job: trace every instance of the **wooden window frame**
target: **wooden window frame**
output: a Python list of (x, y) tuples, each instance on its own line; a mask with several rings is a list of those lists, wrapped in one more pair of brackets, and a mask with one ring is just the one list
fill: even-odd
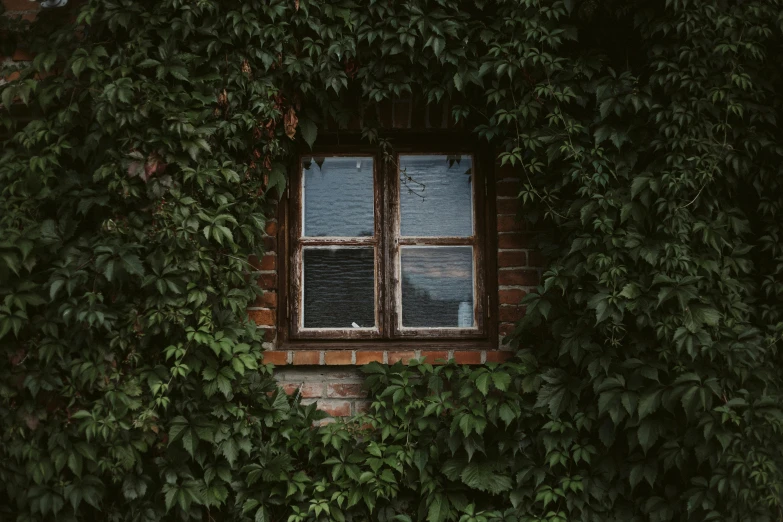
[[(454, 133), (405, 133), (391, 137), (396, 158), (403, 155), (440, 155), (469, 154), (473, 157), (472, 172), (473, 237), (400, 237), (400, 187), (398, 164), (387, 164), (377, 147), (361, 144), (358, 136), (320, 136), (315, 150), (297, 155), (290, 165), (290, 183), (279, 206), (278, 258), (279, 286), (278, 342), (283, 349), (411, 349), (416, 348), (497, 349), (497, 321), (490, 313), (497, 308), (496, 269), (495, 217), (492, 155), (487, 147), (478, 146), (475, 137)], [(297, 328), (301, 312), (303, 248), (307, 246), (361, 246), (375, 247), (376, 327), (357, 329), (336, 328), (302, 329)], [(474, 306), (475, 328), (423, 328), (401, 327), (401, 292), (399, 277), (402, 246), (463, 245), (473, 247)], [(374, 185), (374, 237), (358, 238), (322, 237), (303, 238), (302, 174), (301, 159), (311, 156), (373, 157)]]

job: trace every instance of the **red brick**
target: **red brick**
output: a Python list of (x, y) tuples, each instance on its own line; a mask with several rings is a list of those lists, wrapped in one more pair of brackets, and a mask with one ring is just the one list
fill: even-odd
[(502, 268), (507, 267), (519, 267), (527, 265), (527, 255), (525, 251), (518, 250), (516, 251), (506, 251), (498, 252), (498, 266)]
[(36, 11), (40, 9), (39, 5), (36, 1), (32, 0), (2, 0), (7, 12), (14, 11)]
[(301, 398), (319, 398), (323, 397), (323, 383), (293, 383), (289, 382), (280, 384), (285, 393), (289, 395), (294, 395), (298, 392)]
[(20, 49), (16, 49), (12, 56), (12, 60), (17, 61), (33, 61), (34, 55), (25, 50)]
[(334, 417), (343, 417), (350, 416), (351, 412), (351, 407), (349, 401), (322, 400), (318, 402), (318, 409)]
[(316, 365), (320, 364), (320, 351), (294, 351), (293, 356), (293, 364), (300, 365)]
[(263, 238), (264, 252), (273, 252), (277, 250), (277, 242), (275, 236), (266, 236)]
[(502, 198), (517, 198), (521, 189), (520, 184), (515, 181), (504, 181), (496, 183), (496, 193), (497, 197)]
[(517, 289), (502, 289), (498, 291), (499, 302), (501, 305), (508, 304), (515, 305), (519, 304), (521, 300), (526, 294), (525, 290)]
[[(366, 413), (370, 410), (372, 402), (373, 401), (355, 401), (355, 409), (356, 413)], [(365, 428), (363, 429), (367, 429), (369, 428)]]
[(256, 325), (263, 326), (275, 326), (276, 314), (274, 310), (266, 309), (261, 309), (259, 310), (249, 310), (248, 314), (250, 318)]
[(512, 233), (502, 233), (498, 234), (498, 248), (503, 249), (523, 249), (530, 246), (530, 239), (527, 234), (519, 232)]
[(276, 270), (276, 261), (277, 257), (273, 254), (264, 255), (259, 261), (258, 256), (250, 256), (249, 261), (254, 270), (259, 271), (269, 271)]
[(402, 361), (403, 364), (408, 364), (410, 360), (415, 357), (415, 352), (411, 351), (403, 351), (393, 352), (389, 351), (388, 354), (388, 364), (394, 364), (399, 361)]
[(383, 352), (379, 351), (356, 351), (356, 365), (364, 365), (373, 362), (383, 363)]
[(454, 351), (454, 357), (455, 361), (459, 364), (481, 364), (481, 351)]
[(501, 167), (499, 164), (496, 164), (495, 175), (497, 181), (504, 180), (511, 180), (518, 181), (520, 176), (520, 171), (517, 167), (513, 167), (511, 164), (507, 163)]
[(511, 232), (520, 231), (524, 230), (524, 224), (521, 220), (517, 220), (516, 216), (512, 215), (502, 215), (497, 217), (497, 232)]
[(420, 355), (424, 358), (424, 362), (431, 364), (444, 364), (449, 359), (447, 351), (422, 351)]
[(325, 351), (325, 365), (352, 365), (352, 354), (350, 350), (334, 350), (332, 351)]
[(499, 285), (537, 286), (539, 282), (538, 271), (531, 269), (505, 269), (498, 271), (498, 281)]
[(273, 273), (271, 274), (262, 274), (258, 277), (257, 282), (260, 288), (267, 290), (275, 290), (277, 287), (277, 275)]
[(543, 255), (536, 251), (531, 251), (528, 256), (528, 262), (530, 266), (542, 267), (545, 265), (545, 261)]
[(488, 351), (486, 355), (486, 363), (495, 362), (504, 362), (510, 360), (513, 356), (513, 352), (503, 351)]
[(263, 363), (270, 363), (278, 366), (287, 364), (287, 351), (267, 351), (263, 353)]
[(367, 396), (367, 392), (364, 388), (362, 384), (346, 383), (329, 383), (327, 386), (327, 397), (334, 398), (332, 397), (343, 398), (363, 398)]
[(11, 82), (16, 80), (20, 78), (20, 73), (17, 71), (13, 71), (8, 75), (3, 78), (8, 82)]
[(517, 215), (521, 208), (521, 204), (520, 200), (515, 198), (516, 199), (498, 199), (496, 207), (497, 213), (499, 215)]
[(265, 233), (270, 236), (274, 236), (277, 232), (278, 228), (277, 222), (275, 221), (268, 221), (265, 227)]
[(514, 331), (515, 327), (515, 323), (500, 323), (499, 328), (499, 336), (502, 338), (510, 334)]
[(263, 329), (263, 340), (266, 341), (272, 341), (275, 339), (276, 335), (276, 328), (267, 328)]
[(257, 297), (253, 305), (259, 307), (272, 308), (277, 308), (277, 293), (273, 291), (266, 291), (261, 295)]
[(504, 322), (515, 322), (521, 319), (525, 314), (525, 306), (500, 306), (498, 315), (499, 321)]

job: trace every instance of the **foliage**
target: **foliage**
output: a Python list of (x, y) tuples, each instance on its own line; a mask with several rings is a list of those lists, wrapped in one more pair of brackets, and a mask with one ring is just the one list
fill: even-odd
[[(2, 90), (3, 151), (0, 160), (0, 438), (0, 516), (14, 520), (323, 520), (442, 521), (781, 520), (781, 337), (783, 333), (783, 251), (780, 246), (783, 150), (779, 132), (783, 14), (781, 1), (525, 0), (492, 2), (303, 0), (93, 0), (77, 10), (73, 22), (44, 20), (12, 40), (31, 42), (36, 59)], [(247, 322), (244, 311), (257, 294), (246, 259), (264, 249), (263, 225), (285, 185), (285, 165), (292, 152), (312, 145), (328, 117), (344, 125), (355, 115), (365, 116), (367, 138), (387, 138), (370, 117), (377, 102), (407, 93), (453, 104), (452, 115), (496, 147), (501, 161), (519, 171), (526, 219), (537, 223), (547, 267), (540, 290), (527, 298), (528, 313), (509, 341), (523, 349), (514, 363), (488, 368), (369, 366), (368, 384), (375, 402), (366, 419), (312, 428), (320, 414), (291, 401), (279, 390), (262, 358), (263, 334)]]

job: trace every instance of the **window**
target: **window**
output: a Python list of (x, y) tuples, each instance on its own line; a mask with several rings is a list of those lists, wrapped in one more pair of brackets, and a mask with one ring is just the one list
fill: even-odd
[(335, 149), (301, 156), (291, 179), (288, 218), (287, 312), (285, 330), (290, 341), (323, 340), (407, 341), (418, 340), (479, 340), (488, 338), (484, 219), (485, 188), (476, 153), (465, 147), (445, 153), (433, 150), (404, 149), (390, 157), (371, 151)]

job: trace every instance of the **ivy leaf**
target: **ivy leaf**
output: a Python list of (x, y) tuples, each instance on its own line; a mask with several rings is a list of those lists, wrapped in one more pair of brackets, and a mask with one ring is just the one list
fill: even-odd
[(432, 46), (435, 56), (439, 58), (441, 54), (445, 48), (445, 39), (438, 37), (432, 37)]
[(487, 395), (489, 389), (489, 385), (490, 373), (483, 373), (478, 377), (476, 381), (476, 385), (478, 389), (483, 395)]
[(454, 74), (453, 79), (454, 84), (457, 91), (462, 91), (463, 89), (463, 82), (462, 75), (458, 72)]
[(688, 306), (694, 322), (697, 324), (705, 324), (709, 326), (718, 326), (721, 316), (721, 315), (718, 311), (711, 307), (705, 305), (696, 304)]
[(492, 375), (492, 380), (496, 388), (502, 391), (506, 391), (511, 382), (511, 377), (509, 374), (501, 372), (493, 372)]
[(637, 436), (640, 444), (645, 451), (649, 450), (654, 445), (658, 438), (660, 432), (658, 423), (651, 419), (646, 419), (639, 427), (637, 431)]
[(653, 413), (659, 408), (663, 391), (664, 390), (658, 390), (651, 393), (645, 394), (640, 397), (637, 411), (639, 419), (641, 420)]
[(195, 452), (198, 445), (198, 437), (192, 428), (188, 428), (184, 433), (182, 437), (182, 441), (184, 449), (191, 455), (191, 457), (195, 458)]
[(233, 437), (230, 437), (223, 442), (220, 447), (223, 455), (227, 460), (232, 467), (236, 461), (238, 457), (239, 451), (239, 447)]
[(512, 483), (510, 478), (497, 472), (495, 463), (482, 459), (478, 459), (472, 461), (466, 465), (461, 474), (461, 478), (464, 483), (472, 488), (495, 494), (511, 489)]
[(123, 494), (127, 500), (133, 500), (141, 498), (145, 495), (147, 488), (146, 482), (136, 475), (131, 474), (124, 477), (122, 489)]
[(311, 151), (317, 136), (318, 129), (316, 125), (313, 121), (306, 117), (302, 117), (299, 121), (299, 129), (301, 133), (303, 139), (308, 145)]
[(426, 522), (445, 522), (449, 514), (449, 503), (446, 497), (441, 494), (436, 494), (431, 496), (431, 500), (429, 505)]
[(262, 507), (259, 507), (255, 514), (254, 518), (254, 522), (267, 522), (270, 520), (267, 514), (267, 510), (266, 510), (265, 506), (260, 506)]
[(124, 268), (130, 273), (140, 276), (144, 276), (144, 269), (140, 259), (137, 255), (133, 254), (126, 254), (121, 257), (121, 259)]
[(281, 199), (284, 193), (286, 185), (286, 171), (284, 166), (278, 163), (272, 165), (272, 169), (269, 174), (269, 179), (267, 185), (267, 191), (271, 191), (275, 187)]
[(504, 421), (507, 426), (511, 424), (515, 420), (517, 416), (509, 405), (503, 403), (498, 410), (499, 417)]

